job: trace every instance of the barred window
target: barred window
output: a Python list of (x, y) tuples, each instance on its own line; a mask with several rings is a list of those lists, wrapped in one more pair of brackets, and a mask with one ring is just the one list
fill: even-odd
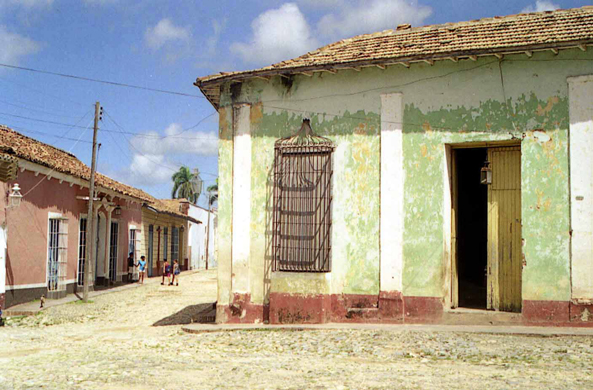
[(60, 218), (49, 218), (48, 250), (47, 285), (48, 291), (61, 291), (66, 290), (66, 278), (67, 256), (68, 219)]
[(331, 241), (332, 163), (333, 143), (327, 139), (313, 134), (307, 118), (298, 133), (292, 137), (278, 140), (275, 145), (273, 239), (273, 263), (275, 271), (312, 272), (331, 272)]
[(171, 242), (171, 261), (177, 260), (180, 261), (179, 256), (179, 228), (174, 226), (172, 227)]

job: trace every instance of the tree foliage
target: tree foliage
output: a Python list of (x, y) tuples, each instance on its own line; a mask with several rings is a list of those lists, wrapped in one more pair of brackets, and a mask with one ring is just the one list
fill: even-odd
[(202, 182), (199, 175), (199, 171), (195, 170), (192, 173), (188, 167), (182, 166), (179, 170), (172, 175), (173, 186), (172, 191), (172, 198), (176, 199), (180, 199), (184, 198), (195, 204), (197, 203), (201, 190), (201, 186)]
[(207, 191), (209, 195), (209, 206), (213, 206), (211, 205), (218, 200), (218, 179), (217, 177), (216, 182), (216, 183), (207, 187)]

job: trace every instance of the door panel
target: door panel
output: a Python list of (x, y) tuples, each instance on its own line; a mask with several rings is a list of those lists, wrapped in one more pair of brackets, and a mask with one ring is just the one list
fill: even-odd
[(489, 187), (488, 196), (488, 299), (487, 304), (488, 308), (497, 310), (517, 312), (521, 312), (521, 274), (522, 270), (521, 227), (521, 155), (520, 146), (496, 148), (489, 149), (488, 154), (492, 170), (492, 183)]

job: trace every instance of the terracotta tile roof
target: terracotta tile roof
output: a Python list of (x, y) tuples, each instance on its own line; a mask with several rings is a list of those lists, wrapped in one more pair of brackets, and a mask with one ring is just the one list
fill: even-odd
[[(23, 135), (3, 125), (0, 125), (0, 152), (10, 155), (53, 169), (58, 172), (70, 175), (88, 181), (90, 178), (90, 168), (80, 161), (72, 154), (47, 144), (41, 142)], [(96, 184), (110, 190), (145, 201), (151, 202), (155, 200), (152, 196), (139, 189), (124, 184), (114, 180), (102, 174), (96, 173)]]
[[(5, 160), (17, 157), (52, 169), (57, 172), (67, 174), (88, 181), (90, 177), (90, 168), (80, 161), (72, 154), (50, 145), (41, 142), (21, 134), (4, 125), (0, 125), (0, 157)], [(97, 172), (96, 177), (96, 185), (140, 200), (157, 211), (185, 219), (197, 223), (201, 222), (179, 211), (179, 203), (186, 200), (160, 200), (139, 189), (119, 182)]]
[(159, 212), (178, 217), (181, 217), (185, 219), (198, 224), (203, 223), (195, 218), (189, 216), (180, 210), (183, 203), (189, 203), (188, 199), (156, 199), (155, 202), (151, 203), (150, 206)]
[(443, 59), (454, 57), (467, 57), (475, 55), (485, 55), (543, 49), (574, 47), (593, 43), (593, 5), (580, 8), (533, 13), (481, 19), (472, 21), (411, 28), (407, 25), (397, 29), (357, 36), (327, 45), (297, 58), (281, 62), (255, 70), (221, 73), (196, 79), (195, 85), (199, 87), (214, 106), (218, 106), (221, 83), (233, 80), (241, 80), (256, 76), (268, 76), (328, 69), (348, 68), (356, 66)]

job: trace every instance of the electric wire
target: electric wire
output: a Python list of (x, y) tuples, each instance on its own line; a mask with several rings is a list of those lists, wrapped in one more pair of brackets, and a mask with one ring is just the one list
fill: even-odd
[[(161, 166), (173, 172), (177, 172), (182, 165), (175, 167), (165, 164), (161, 162), (157, 162), (148, 157), (148, 156), (137, 149), (130, 140), (127, 139), (125, 131), (122, 126), (121, 126), (111, 117), (107, 111), (104, 111), (104, 113), (109, 120), (118, 128), (123, 131), (120, 132), (124, 138), (128, 143), (133, 150), (139, 155), (143, 157), (157, 166)], [(206, 172), (200, 172), (200, 174), (210, 175), (218, 177), (218, 175)]]
[[(78, 139), (69, 137), (61, 136), (45, 132), (34, 130), (29, 129), (18, 126), (10, 126), (11, 129), (17, 130), (21, 132), (28, 133), (36, 134), (44, 136), (52, 137), (58, 139), (62, 139), (72, 141), (78, 141), (76, 140)], [(82, 140), (78, 142), (92, 144), (92, 141)]]
[(39, 112), (44, 114), (59, 117), (73, 119), (77, 119), (78, 117), (66, 115), (59, 114), (45, 110), (28, 106), (16, 104), (0, 100), (0, 103), (2, 103), (10, 106), (28, 110), (33, 111)]
[(130, 84), (109, 81), (85, 77), (61, 73), (30, 68), (6, 64), (0, 63), (1, 67), (20, 70), (37, 73), (52, 75), (67, 78), (86, 81), (111, 85), (116, 86), (149, 91), (161, 93), (205, 99), (205, 97), (203, 96), (179, 92), (146, 87)]
[[(23, 195), (23, 199), (25, 197), (41, 184), (44, 180), (46, 180), (49, 175), (55, 171), (55, 167), (54, 167), (37, 183)], [(79, 143), (86, 131), (94, 120), (92, 117), (91, 119), (86, 127), (86, 130), (81, 132), (78, 139), (76, 141), (70, 148), (67, 152), (70, 153), (74, 148)], [(78, 123), (84, 119), (88, 113), (80, 119)], [(67, 133), (71, 130), (70, 128)]]

